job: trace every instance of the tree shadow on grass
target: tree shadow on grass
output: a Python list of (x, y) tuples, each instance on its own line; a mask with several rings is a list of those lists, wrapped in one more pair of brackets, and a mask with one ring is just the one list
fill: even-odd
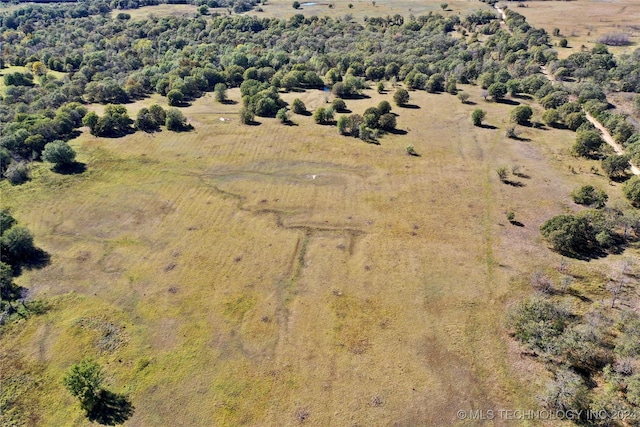
[(86, 164), (81, 162), (76, 162), (66, 165), (58, 165), (53, 168), (54, 172), (64, 175), (71, 175), (80, 174), (86, 171)]
[(515, 220), (510, 220), (512, 221), (508, 221), (513, 225), (519, 227), (524, 227), (525, 225), (519, 221)]
[(262, 124), (263, 123), (253, 120), (250, 121), (246, 123), (245, 124), (249, 126), (258, 126)]
[(228, 99), (224, 99), (226, 100), (220, 101), (221, 104), (228, 105), (234, 105), (238, 103), (237, 101)]
[(420, 109), (421, 107), (417, 105), (413, 104), (404, 104), (400, 106), (401, 108), (412, 109)]
[(504, 98), (496, 101), (496, 102), (500, 104), (503, 104), (515, 106), (520, 105), (520, 102)]
[(488, 129), (493, 130), (498, 129), (497, 127), (492, 125), (486, 124), (481, 124), (477, 126), (484, 129)]
[(502, 181), (506, 184), (511, 186), (520, 188), (525, 186), (525, 184), (519, 181), (506, 180)]
[(390, 130), (385, 130), (385, 132), (396, 135), (405, 135), (409, 133), (405, 130), (401, 129), (392, 129)]
[(100, 398), (87, 414), (88, 419), (103, 425), (115, 425), (122, 424), (130, 418), (134, 412), (134, 408), (128, 398), (124, 395), (114, 393), (104, 389), (100, 391)]

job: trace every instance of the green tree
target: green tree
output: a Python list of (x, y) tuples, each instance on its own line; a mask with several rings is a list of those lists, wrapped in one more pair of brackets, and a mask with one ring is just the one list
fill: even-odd
[(410, 97), (408, 91), (403, 88), (398, 88), (394, 94), (393, 98), (395, 103), (399, 106), (403, 106), (407, 104), (409, 100)]
[(292, 111), (296, 114), (306, 114), (307, 110), (305, 104), (299, 98), (295, 98), (291, 103), (291, 107)]
[(331, 105), (336, 112), (343, 112), (347, 110), (347, 108), (346, 104), (344, 100), (340, 98), (336, 98), (332, 101)]
[(471, 116), (472, 122), (475, 126), (481, 126), (482, 123), (487, 113), (483, 110), (478, 108), (473, 111)]
[(159, 105), (158, 104), (154, 104), (149, 107), (149, 112), (151, 115), (156, 125), (160, 126), (164, 124), (165, 124), (166, 118), (166, 113), (164, 109)]
[(289, 123), (290, 120), (288, 110), (285, 108), (280, 108), (276, 114), (276, 118), (282, 123), (285, 124)]
[(167, 100), (169, 105), (172, 106), (179, 106), (183, 104), (184, 98), (183, 92), (177, 89), (173, 89), (167, 93)]
[(385, 89), (385, 86), (383, 82), (381, 80), (377, 85), (377, 92), (380, 94), (384, 93)]
[(148, 108), (141, 108), (137, 115), (136, 120), (134, 124), (136, 128), (146, 132), (153, 132), (159, 130), (159, 124), (155, 120), (153, 116), (150, 112)]
[(498, 82), (491, 84), (488, 88), (488, 93), (494, 100), (498, 101), (504, 98), (506, 95), (508, 91), (507, 87), (505, 83)]
[(530, 106), (524, 105), (520, 105), (513, 109), (510, 115), (511, 121), (521, 125), (525, 125), (529, 123), (530, 120), (533, 115), (533, 111)]
[(99, 117), (95, 112), (91, 111), (84, 116), (82, 120), (82, 124), (85, 126), (89, 127), (92, 134), (95, 134), (95, 129), (99, 119)]
[(338, 118), (337, 123), (338, 130), (341, 135), (344, 135), (348, 133), (348, 129), (349, 121), (347, 117), (343, 115)]
[(552, 245), (554, 249), (560, 252), (574, 254), (584, 252), (592, 247), (592, 243), (595, 238), (594, 231), (587, 218), (568, 215), (558, 215), (545, 222), (540, 228), (541, 233), (546, 240)]
[(3, 174), (12, 185), (18, 185), (23, 183), (29, 180), (29, 169), (26, 162), (22, 161), (21, 162), (11, 161), (6, 169)]
[(216, 101), (222, 103), (226, 101), (227, 99), (227, 87), (225, 83), (217, 83), (214, 88), (214, 96)]
[(545, 111), (542, 116), (542, 121), (549, 126), (555, 126), (561, 119), (560, 115), (556, 109), (552, 108)]
[(299, 10), (301, 6), (300, 2), (296, 1), (295, 0), (292, 4), (292, 7), (297, 10), (298, 8)]
[(42, 153), (42, 159), (47, 162), (54, 163), (56, 168), (61, 168), (63, 169), (70, 166), (75, 163), (76, 154), (72, 147), (67, 142), (59, 140), (57, 140), (50, 143), (46, 144)]
[(601, 146), (604, 143), (600, 135), (597, 131), (579, 131), (576, 137), (576, 141), (573, 147), (573, 151), (578, 155), (587, 158), (596, 156), (600, 151)]
[(86, 412), (90, 412), (98, 402), (101, 396), (104, 377), (103, 371), (99, 364), (91, 359), (86, 359), (79, 363), (72, 366), (63, 379), (63, 383), (72, 395), (78, 398), (82, 407)]
[(4, 232), (11, 228), (15, 223), (16, 225), (16, 220), (12, 217), (8, 210), (5, 209), (0, 211), (0, 235), (1, 237), (4, 233)]
[(179, 132), (182, 131), (189, 130), (193, 127), (187, 124), (187, 120), (181, 111), (176, 108), (169, 108), (166, 112), (166, 119), (165, 124), (168, 130)]
[(246, 124), (252, 124), (254, 121), (255, 115), (251, 108), (243, 106), (240, 110), (239, 113), (241, 123)]
[(640, 176), (636, 175), (626, 182), (623, 188), (623, 192), (626, 198), (630, 200), (633, 205), (640, 208)]
[(15, 225), (6, 231), (5, 231), (0, 239), (0, 246), (2, 249), (3, 254), (2, 255), (12, 262), (20, 262), (28, 260), (30, 256), (34, 253), (35, 249), (33, 242), (33, 234), (24, 226)]
[(379, 103), (377, 107), (376, 107), (380, 115), (383, 115), (391, 112), (392, 108), (392, 107), (388, 101), (384, 100)]
[(396, 118), (394, 114), (388, 113), (386, 113), (381, 116), (378, 121), (378, 126), (379, 124), (380, 129), (387, 131), (392, 131), (396, 128), (397, 124)]
[(470, 96), (468, 93), (464, 92), (459, 92), (457, 95), (459, 100), (464, 104), (466, 104), (468, 101), (470, 97)]
[(585, 185), (575, 190), (571, 193), (571, 197), (575, 203), (588, 206), (592, 206), (596, 208), (601, 208), (605, 206), (608, 196), (603, 190), (599, 190), (590, 185)]
[(627, 175), (626, 171), (630, 166), (629, 162), (631, 157), (630, 155), (611, 155), (602, 160), (602, 163), (601, 163), (603, 170), (610, 179), (616, 179), (625, 178)]

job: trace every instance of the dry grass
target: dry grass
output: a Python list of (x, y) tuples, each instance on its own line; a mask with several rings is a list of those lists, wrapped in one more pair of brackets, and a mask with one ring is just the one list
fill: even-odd
[[(249, 11), (249, 15), (284, 18), (299, 13), (309, 16), (320, 16), (343, 17), (347, 14), (351, 15), (355, 20), (360, 21), (365, 17), (385, 16), (399, 14), (406, 18), (411, 14), (417, 16), (426, 14), (430, 12), (448, 14), (460, 14), (464, 15), (481, 8), (490, 9), (487, 5), (474, 1), (461, 0), (443, 1), (429, 0), (425, 1), (415, 0), (378, 0), (374, 2), (367, 0), (340, 0), (309, 2), (315, 5), (302, 6), (298, 11), (292, 8), (293, 1), (285, 0), (269, 0), (266, 6), (261, 6), (264, 12)], [(441, 7), (441, 3), (447, 3), (448, 7), (445, 12)], [(329, 8), (329, 4), (333, 4), (333, 8)], [(353, 7), (349, 8), (350, 3)]]
[(635, 50), (640, 42), (640, 3), (634, 0), (612, 0), (608, 1), (590, 0), (576, 0), (574, 1), (529, 1), (525, 3), (527, 7), (521, 8), (513, 6), (514, 10), (527, 18), (527, 22), (538, 28), (544, 28), (551, 35), (554, 28), (560, 29), (561, 37), (553, 37), (556, 43), (562, 37), (566, 37), (569, 43), (568, 48), (558, 48), (559, 56), (562, 58), (579, 51), (583, 45), (590, 50), (595, 44), (599, 37), (611, 33), (625, 33), (629, 35), (633, 44), (625, 47), (608, 47), (613, 54), (631, 53)]
[[(519, 369), (532, 370), (507, 343), (501, 320), (507, 303), (530, 290), (510, 280), (556, 260), (539, 239), (538, 226), (553, 214), (575, 209), (568, 196), (572, 188), (588, 180), (607, 181), (588, 173), (591, 163), (567, 156), (573, 137), (569, 131), (524, 129), (521, 136), (531, 140), (513, 141), (504, 137), (510, 105), (483, 102), (478, 87), (463, 87), (478, 105), (463, 105), (454, 96), (411, 92), (416, 109), (393, 108), (406, 135), (385, 135), (378, 146), (338, 135), (335, 127), (314, 125), (312, 117), (293, 115), (296, 126), (283, 126), (275, 119), (258, 118), (260, 126), (241, 126), (237, 119), (238, 104), (217, 105), (210, 93), (183, 110), (197, 130), (190, 133), (135, 134), (119, 139), (99, 139), (86, 134), (71, 142), (89, 169), (83, 175), (61, 176), (37, 165), (33, 181), (16, 188), (0, 182), (4, 205), (35, 233), (37, 244), (52, 254), (52, 264), (43, 270), (27, 272), (18, 280), (38, 297), (52, 298), (51, 311), (9, 329), (0, 345), (4, 360), (18, 372), (43, 378), (42, 384), (19, 394), (25, 414), (37, 414), (39, 425), (82, 425), (82, 412), (59, 382), (66, 368), (86, 355), (94, 355), (105, 366), (111, 390), (129, 394), (136, 410), (128, 425), (299, 425), (454, 425), (457, 409), (535, 408), (536, 384), (520, 378)], [(521, 165), (523, 188), (501, 184), (493, 170), (501, 165)], [(325, 104), (327, 94), (311, 92), (283, 94), (288, 101), (300, 96), (310, 109)], [(346, 101), (355, 113), (392, 96), (368, 91), (369, 99)], [(497, 129), (472, 127), (469, 114), (478, 106), (488, 111), (486, 122)], [(505, 219), (504, 211), (513, 210), (525, 227), (511, 226)], [(411, 143), (421, 157), (407, 156), (403, 147)], [(230, 90), (230, 99), (239, 100), (238, 90)], [(154, 98), (135, 105), (156, 103)], [(614, 199), (619, 189), (609, 189)]]
[[(194, 18), (197, 14), (197, 6), (189, 4), (161, 4), (153, 6), (146, 6), (135, 9), (119, 10), (113, 10), (111, 14), (114, 20), (118, 13), (124, 12), (130, 15), (132, 20), (142, 20), (147, 19), (151, 16), (155, 16), (156, 18), (175, 17), (181, 17)], [(214, 11), (218, 9), (210, 9)]]

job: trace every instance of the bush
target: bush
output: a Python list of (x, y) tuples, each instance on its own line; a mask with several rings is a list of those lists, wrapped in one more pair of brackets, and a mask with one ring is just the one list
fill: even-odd
[(284, 124), (289, 123), (289, 114), (287, 109), (285, 108), (283, 108), (277, 111), (276, 118), (281, 121), (280, 122)]
[(468, 93), (464, 92), (459, 92), (457, 95), (458, 99), (464, 104), (466, 104), (468, 101), (470, 97), (470, 96)]
[(574, 153), (580, 156), (590, 158), (598, 155), (601, 147), (604, 142), (600, 135), (597, 131), (578, 131), (573, 149)]
[(635, 176), (628, 180), (623, 187), (623, 191), (626, 198), (630, 200), (633, 205), (640, 208), (640, 176)]
[(72, 147), (68, 145), (65, 141), (57, 140), (50, 143), (46, 144), (42, 153), (42, 159), (47, 162), (54, 163), (56, 168), (65, 168), (75, 163), (76, 154)]
[(192, 129), (192, 126), (187, 124), (187, 120), (181, 111), (175, 108), (169, 108), (166, 112), (166, 119), (165, 123), (168, 130), (174, 131), (178, 132)]
[(313, 116), (316, 123), (321, 124), (328, 124), (332, 122), (334, 117), (334, 110), (330, 107), (326, 108), (324, 107), (320, 107), (314, 111)]
[(551, 348), (556, 346), (558, 337), (560, 337), (569, 323), (570, 314), (550, 301), (542, 298), (532, 298), (521, 302), (512, 308), (507, 315), (507, 325), (511, 328), (516, 339), (533, 350), (546, 353)]
[(493, 99), (497, 101), (503, 99), (506, 95), (508, 91), (507, 87), (505, 83), (498, 82), (491, 84), (488, 88), (488, 93)]
[(21, 184), (29, 180), (29, 170), (26, 162), (17, 162), (11, 161), (11, 162), (3, 174), (11, 184), (16, 185)]
[(340, 98), (337, 98), (333, 100), (331, 105), (336, 112), (343, 112), (347, 110), (347, 108), (346, 104), (344, 100)]
[(378, 104), (377, 109), (380, 115), (384, 115), (391, 112), (392, 108), (392, 107), (388, 101), (384, 100)]
[(558, 215), (545, 222), (540, 228), (542, 236), (552, 245), (554, 249), (562, 253), (575, 254), (583, 253), (592, 248), (595, 237), (593, 228), (587, 218), (568, 215)]
[(574, 202), (581, 205), (591, 206), (596, 208), (600, 208), (604, 207), (608, 199), (608, 195), (602, 190), (596, 190), (592, 185), (587, 185), (575, 190), (570, 194)]
[(296, 114), (303, 114), (307, 113), (307, 110), (305, 104), (299, 99), (297, 98), (292, 101), (291, 106), (292, 111)]
[(410, 98), (409, 94), (406, 89), (400, 88), (399, 87), (394, 94), (393, 98), (395, 103), (399, 106), (403, 106), (407, 104)]
[(586, 121), (586, 117), (584, 113), (578, 112), (570, 113), (566, 115), (564, 119), (564, 123), (570, 130), (575, 131)]
[(167, 96), (168, 104), (171, 106), (181, 106), (184, 100), (184, 96), (183, 94), (180, 90), (174, 89), (170, 91), (169, 91), (166, 96)]
[(2, 256), (11, 262), (9, 263), (26, 261), (34, 253), (35, 249), (33, 242), (33, 236), (29, 230), (26, 227), (15, 225), (6, 231), (5, 231), (0, 239), (0, 245), (2, 249)]
[(528, 124), (533, 114), (531, 107), (524, 105), (522, 105), (515, 108), (512, 111), (510, 115), (511, 121), (521, 125), (525, 125)]
[(626, 171), (630, 166), (629, 162), (631, 157), (630, 155), (611, 155), (602, 160), (602, 166), (603, 170), (607, 175), (611, 179), (616, 179), (623, 178), (627, 176)]
[(241, 123), (246, 124), (252, 124), (254, 120), (255, 116), (253, 112), (250, 108), (246, 107), (242, 107), (239, 112), (239, 115)]
[(390, 113), (386, 113), (381, 116), (378, 122), (379, 124), (380, 129), (387, 131), (393, 131), (396, 127), (397, 125), (396, 116)]
[(486, 112), (483, 110), (478, 108), (473, 111), (471, 116), (472, 122), (475, 126), (480, 126), (486, 115)]
[(226, 84), (222, 83), (217, 83), (214, 87), (214, 96), (216, 101), (221, 103), (227, 100), (227, 88)]

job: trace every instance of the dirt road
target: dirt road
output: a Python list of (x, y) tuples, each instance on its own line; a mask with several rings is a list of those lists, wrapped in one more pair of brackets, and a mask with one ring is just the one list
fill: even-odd
[[(613, 138), (605, 127), (596, 119), (588, 113), (586, 113), (586, 118), (600, 131), (605, 142), (611, 146), (618, 155), (623, 155), (624, 151), (623, 147), (619, 144), (615, 142), (614, 138)], [(630, 163), (630, 167), (631, 171), (634, 175), (640, 175), (640, 168)]]

